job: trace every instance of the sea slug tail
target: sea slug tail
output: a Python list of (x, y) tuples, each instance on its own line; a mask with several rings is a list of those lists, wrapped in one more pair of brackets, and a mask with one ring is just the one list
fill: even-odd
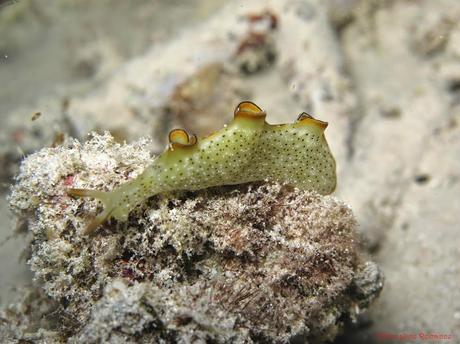
[(70, 188), (66, 190), (69, 196), (80, 198), (81, 197), (88, 197), (95, 198), (101, 201), (104, 205), (104, 210), (99, 214), (88, 224), (84, 230), (84, 234), (88, 235), (92, 233), (104, 222), (110, 217), (115, 208), (111, 203), (108, 196), (107, 192), (95, 190), (74, 188)]

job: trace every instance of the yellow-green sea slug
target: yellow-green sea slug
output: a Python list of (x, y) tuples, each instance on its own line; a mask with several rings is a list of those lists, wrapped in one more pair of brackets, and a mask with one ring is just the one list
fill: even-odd
[(145, 199), (159, 193), (180, 190), (195, 190), (222, 185), (230, 185), (265, 180), (285, 183), (304, 190), (312, 190), (324, 195), (332, 193), (336, 185), (336, 165), (324, 135), (327, 123), (315, 119), (303, 112), (293, 124), (270, 125), (265, 121), (266, 113), (252, 102), (242, 102), (235, 109), (233, 121), (218, 132), (201, 139), (180, 129), (172, 130), (169, 135), (169, 147), (160, 155), (136, 178), (109, 192), (83, 189), (67, 189), (70, 195), (78, 197), (93, 197), (103, 202), (104, 210), (88, 226), (86, 232), (91, 232), (107, 219), (114, 218), (121, 221), (126, 220), (130, 211)]

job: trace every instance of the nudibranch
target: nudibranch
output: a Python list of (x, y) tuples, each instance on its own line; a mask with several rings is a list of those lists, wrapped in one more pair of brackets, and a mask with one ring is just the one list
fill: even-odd
[(87, 226), (87, 232), (91, 232), (110, 217), (124, 222), (132, 209), (146, 198), (159, 193), (180, 190), (195, 190), (222, 185), (230, 185), (265, 180), (285, 183), (304, 190), (312, 190), (324, 195), (332, 193), (336, 185), (336, 165), (323, 132), (328, 124), (302, 112), (293, 124), (270, 125), (265, 121), (266, 113), (253, 103), (247, 101), (239, 104), (235, 109), (233, 121), (221, 130), (203, 138), (188, 134), (185, 130), (179, 129), (172, 130), (169, 135), (169, 147), (160, 155), (136, 178), (109, 192), (83, 189), (67, 189), (70, 195), (78, 197), (93, 197), (103, 202), (104, 210)]

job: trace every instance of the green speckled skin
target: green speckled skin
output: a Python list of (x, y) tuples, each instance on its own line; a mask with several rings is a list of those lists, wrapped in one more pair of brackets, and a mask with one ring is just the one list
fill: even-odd
[(265, 122), (265, 113), (253, 103), (243, 102), (236, 108), (234, 120), (221, 130), (205, 138), (197, 139), (181, 130), (171, 131), (169, 148), (162, 154), (137, 178), (108, 193), (88, 190), (72, 189), (68, 193), (77, 196), (95, 197), (102, 200), (105, 206), (104, 212), (88, 227), (90, 231), (106, 219), (112, 217), (124, 221), (132, 209), (146, 198), (159, 193), (178, 190), (196, 190), (221, 185), (229, 185), (264, 180), (276, 181), (289, 184), (304, 190), (313, 190), (321, 194), (329, 194), (335, 189), (336, 181), (335, 161), (329, 149), (324, 133), (327, 123), (316, 120), (305, 114), (301, 115), (294, 124), (272, 125)]

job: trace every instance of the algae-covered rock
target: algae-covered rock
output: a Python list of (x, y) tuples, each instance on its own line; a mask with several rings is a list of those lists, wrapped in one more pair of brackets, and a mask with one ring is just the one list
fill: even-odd
[[(65, 191), (69, 187), (110, 189), (134, 177), (150, 163), (149, 141), (143, 140), (129, 145), (116, 143), (110, 135), (95, 135), (87, 142), (68, 141), (64, 146), (43, 149), (25, 159), (10, 198), (11, 209), (20, 217), (26, 219), (33, 236), (30, 261), (36, 284), (58, 306), (52, 327), (65, 326), (66, 331), (44, 335), (41, 327), (41, 339), (76, 342), (203, 342), (209, 340), (220, 342), (285, 342), (292, 338), (324, 341), (334, 338), (345, 321), (353, 318), (377, 296), (382, 286), (382, 275), (375, 264), (368, 261), (360, 249), (356, 231), (356, 223), (350, 207), (335, 198), (302, 191), (278, 184), (249, 184), (237, 186), (225, 186), (199, 191), (153, 196), (133, 211), (126, 223), (107, 222), (92, 236), (83, 235), (83, 229), (100, 208), (97, 201), (70, 198)], [(16, 337), (25, 335), (25, 327), (16, 327)], [(11, 329), (9, 318), (5, 315), (5, 327)]]

